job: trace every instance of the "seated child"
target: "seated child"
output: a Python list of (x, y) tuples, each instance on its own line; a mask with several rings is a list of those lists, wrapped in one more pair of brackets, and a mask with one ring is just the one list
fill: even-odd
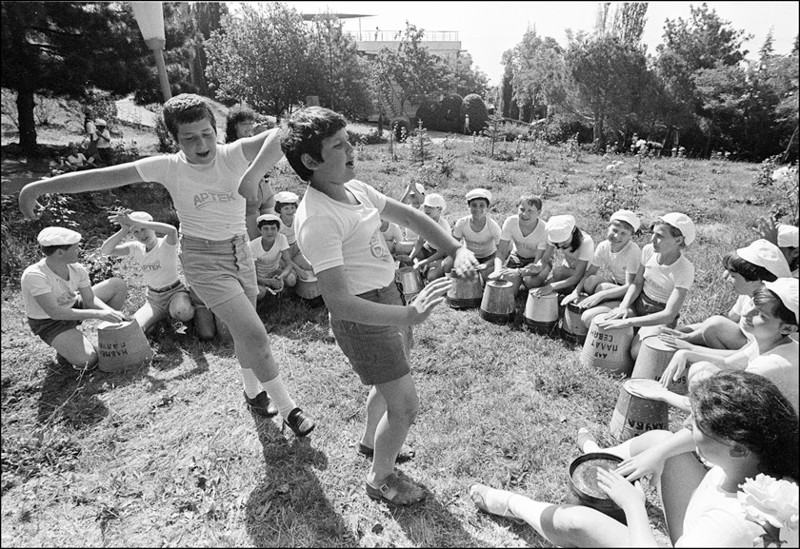
[(726, 316), (714, 315), (699, 323), (683, 326), (674, 330), (666, 329), (662, 330), (686, 342), (713, 349), (721, 349), (732, 350), (739, 349), (752, 339), (744, 325), (745, 317), (754, 307), (752, 293), (761, 287), (763, 281), (773, 281), (778, 278), (791, 276), (789, 267), (778, 247), (760, 238), (749, 245), (723, 257), (723, 264), (726, 270), (727, 278), (733, 285), (738, 296), (737, 300)]
[(128, 320), (121, 310), (127, 297), (127, 285), (124, 280), (114, 277), (92, 286), (87, 269), (78, 262), (81, 236), (78, 232), (62, 227), (46, 227), (36, 236), (45, 258), (25, 269), (20, 280), (26, 316), (32, 332), (57, 351), (58, 355), (70, 363), (76, 371), (90, 370), (96, 368), (98, 356), (95, 346), (76, 328), (86, 319), (96, 319), (116, 323)]
[[(487, 212), (492, 196), (490, 191), (477, 187), (466, 194), (466, 198), (470, 211), (470, 215), (458, 219), (453, 228), (453, 236), (458, 240), (462, 240), (475, 255), (477, 260), (487, 268), (483, 270), (482, 276), (486, 277), (493, 271), (497, 248), (501, 235), (501, 228), (494, 220), (487, 216)], [(452, 268), (453, 259), (448, 257), (443, 260), (443, 271), (448, 274)]]
[[(407, 227), (403, 229), (403, 239), (397, 244), (395, 253), (398, 254), (397, 259), (406, 264), (411, 265), (412, 261), (407, 257), (413, 250), (418, 238), (418, 234), (411, 229)], [(425, 196), (425, 190), (423, 184), (409, 182), (403, 195), (400, 200), (401, 203), (409, 205), (416, 209), (421, 209)]]
[(296, 240), (295, 231), (293, 225), (299, 201), (298, 195), (292, 192), (287, 191), (283, 191), (275, 194), (275, 213), (279, 216), (281, 223), (279, 232), (285, 236), (289, 245), (289, 254), (293, 263), (293, 267), (296, 277), (302, 280), (307, 280), (312, 276), (311, 272), (312, 268), (300, 250)]
[(596, 324), (603, 329), (616, 329), (633, 327), (636, 331), (631, 348), (631, 356), (636, 359), (642, 338), (660, 333), (659, 326), (675, 327), (679, 313), (694, 279), (694, 265), (682, 254), (682, 250), (695, 240), (696, 230), (693, 221), (683, 213), (671, 212), (660, 217), (654, 224), (651, 242), (642, 249), (641, 264), (634, 283), (629, 287), (619, 306), (611, 310)]
[[(130, 256), (142, 269), (144, 281), (147, 286), (145, 303), (134, 313), (134, 318), (146, 334), (162, 319), (171, 318), (186, 323), (193, 319), (195, 312), (189, 293), (178, 274), (178, 231), (174, 226), (166, 223), (155, 222), (148, 212), (122, 212), (109, 216), (109, 222), (120, 224), (120, 229), (103, 243), (100, 249), (102, 255), (125, 257)], [(134, 241), (121, 244), (122, 240), (129, 234), (133, 235)], [(166, 235), (159, 238), (157, 232)]]
[(497, 279), (513, 282), (515, 296), (521, 286), (527, 289), (543, 285), (550, 273), (550, 264), (542, 266), (539, 262), (545, 251), (547, 243), (547, 236), (545, 230), (545, 222), (539, 219), (542, 208), (542, 199), (534, 195), (521, 196), (518, 202), (518, 213), (509, 217), (504, 221), (495, 259), (493, 272), (488, 276), (489, 280)]
[[(427, 281), (432, 281), (443, 276), (444, 272), (442, 262), (446, 255), (443, 251), (437, 250), (432, 243), (419, 236), (412, 252), (409, 258)], [(451, 235), (450, 222), (442, 215), (447, 206), (444, 199), (439, 193), (432, 193), (425, 196), (422, 207), (423, 212)]]
[[(596, 247), (593, 258), (584, 276), (573, 291), (562, 300), (561, 305), (566, 305), (578, 299), (582, 291), (589, 295), (577, 305), (584, 310), (581, 319), (586, 326), (590, 326), (593, 318), (598, 314), (607, 312), (617, 306), (629, 287), (634, 281), (640, 265), (641, 249), (632, 239), (641, 224), (639, 218), (631, 210), (620, 210), (611, 215), (606, 238)], [(603, 276), (597, 273), (602, 266), (608, 270), (610, 276)]]
[(69, 150), (69, 154), (65, 159), (64, 171), (73, 171), (95, 167), (94, 158), (92, 157), (88, 159), (86, 157), (83, 153), (79, 151), (77, 143), (71, 141), (68, 146)]
[(296, 267), (290, 256), (290, 247), (285, 235), (280, 233), (281, 219), (273, 214), (264, 214), (259, 216), (257, 221), (261, 236), (249, 242), (254, 255), (257, 281), (259, 290), (257, 300), (263, 299), (268, 292), (274, 295), (283, 290), (285, 286), (295, 287), (297, 279), (295, 273)]
[(798, 269), (800, 265), (800, 230), (796, 225), (778, 224), (773, 217), (761, 217), (758, 221), (757, 230), (762, 238), (778, 246), (783, 254), (792, 271), (792, 276), (798, 278)]
[(564, 259), (561, 265), (552, 268), (551, 274), (543, 286), (536, 287), (532, 290), (534, 295), (544, 296), (554, 292), (567, 293), (572, 290), (584, 276), (589, 262), (594, 257), (594, 243), (591, 236), (577, 227), (575, 219), (572, 215), (558, 215), (550, 218), (545, 226), (548, 243), (540, 264), (552, 264), (553, 257), (556, 247), (562, 251)]
[(398, 225), (385, 220), (381, 220), (380, 231), (393, 257), (396, 252), (397, 248), (403, 237), (402, 231)]

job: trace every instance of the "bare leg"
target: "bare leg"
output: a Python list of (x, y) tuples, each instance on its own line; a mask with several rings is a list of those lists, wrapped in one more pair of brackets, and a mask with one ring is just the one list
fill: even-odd
[[(419, 399), (410, 373), (397, 380), (377, 385), (375, 389), (386, 403), (386, 412), (381, 416), (376, 428), (374, 440), (374, 455), (371, 469), (366, 480), (375, 487), (394, 471), (395, 460), (418, 413)], [(368, 404), (367, 411), (368, 415), (367, 424), (375, 420), (368, 414), (373, 411), (380, 412), (380, 407), (376, 402), (371, 408)]]
[(150, 304), (147, 302), (133, 314), (134, 318), (141, 328), (144, 333), (146, 333), (159, 321), (166, 317), (162, 312), (154, 310)]
[(365, 430), (360, 443), (368, 447), (373, 447), (375, 438), (375, 433), (379, 423), (387, 411), (387, 405), (385, 400), (374, 385), (370, 391), (368, 396), (366, 405), (367, 411), (366, 415)]
[(174, 294), (169, 304), (169, 313), (171, 318), (185, 323), (191, 321), (195, 314), (195, 310), (188, 293), (182, 292)]
[(207, 341), (213, 339), (216, 334), (216, 326), (213, 313), (208, 309), (203, 306), (198, 306), (195, 310), (195, 315), (193, 319), (195, 332), (198, 338), (202, 341)]
[(125, 303), (127, 296), (127, 285), (125, 281), (117, 277), (113, 277), (92, 286), (93, 293), (104, 303), (115, 310), (121, 311)]
[(61, 333), (52, 340), (52, 346), (57, 352), (74, 366), (81, 367), (92, 367), (98, 362), (98, 354), (93, 344), (76, 327)]

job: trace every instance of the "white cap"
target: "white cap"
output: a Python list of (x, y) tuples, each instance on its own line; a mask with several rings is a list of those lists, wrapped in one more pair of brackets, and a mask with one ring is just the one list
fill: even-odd
[(484, 198), (487, 202), (491, 202), (492, 196), (491, 192), (489, 190), (481, 188), (476, 188), (471, 190), (466, 194), (466, 198), (467, 202), (477, 198)]
[(690, 218), (685, 214), (678, 212), (672, 212), (661, 216), (661, 219), (666, 223), (678, 229), (684, 237), (684, 241), (687, 246), (694, 242), (696, 234), (696, 229), (694, 224)]
[(443, 213), (446, 207), (446, 203), (444, 198), (440, 194), (436, 193), (432, 193), (425, 196), (422, 206), (436, 207), (440, 208)]
[(267, 213), (260, 215), (257, 219), (257, 225), (259, 225), (263, 222), (269, 221), (276, 222), (280, 225), (281, 221), (280, 217), (274, 214)]
[(791, 277), (791, 270), (783, 254), (777, 246), (764, 239), (758, 239), (746, 247), (742, 248), (736, 250), (737, 255), (743, 259), (749, 262), (764, 268), (779, 278), (786, 277)]
[(799, 230), (797, 226), (782, 224), (777, 225), (777, 243), (779, 247), (796, 247), (800, 246), (799, 237)]
[(545, 225), (545, 230), (549, 243), (554, 244), (564, 242), (570, 238), (576, 223), (575, 218), (571, 215), (557, 215), (550, 218)]
[(412, 183), (412, 191), (424, 196), (425, 194), (425, 190), (424, 186), (420, 183)]
[(299, 203), (299, 196), (293, 192), (287, 191), (282, 191), (274, 195), (275, 202), (280, 202), (278, 203), (284, 204)]
[(107, 124), (105, 120), (100, 118), (97, 118), (94, 122), (95, 125), (98, 126), (107, 126)]
[(149, 213), (142, 211), (135, 211), (128, 214), (128, 217), (136, 221), (145, 222), (149, 222), (153, 221), (153, 217)]
[(46, 227), (40, 231), (37, 237), (38, 243), (42, 246), (67, 246), (76, 244), (82, 239), (81, 234), (73, 230), (61, 227)]
[(796, 322), (800, 323), (800, 306), (798, 298), (798, 286), (799, 284), (798, 279), (791, 277), (784, 277), (772, 282), (764, 282), (765, 287), (778, 296), (787, 309), (794, 313)]
[(638, 216), (633, 212), (629, 210), (622, 209), (615, 212), (610, 216), (610, 221), (617, 220), (623, 221), (627, 223), (632, 227), (634, 232), (638, 231), (640, 227), (640, 220)]

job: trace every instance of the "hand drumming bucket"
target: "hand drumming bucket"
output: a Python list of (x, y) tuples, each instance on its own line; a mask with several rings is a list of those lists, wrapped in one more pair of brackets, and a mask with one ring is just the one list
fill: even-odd
[(139, 365), (152, 358), (154, 354), (147, 339), (138, 323), (134, 320), (130, 320), (119, 323), (102, 322), (97, 325), (99, 369), (104, 372), (118, 372)]
[(580, 294), (576, 300), (569, 303), (563, 311), (563, 317), (561, 321), (561, 334), (564, 339), (573, 343), (577, 343), (584, 344), (588, 333), (588, 329), (582, 321), (581, 317), (585, 309), (578, 307), (578, 303), (587, 297), (587, 294)]
[(451, 308), (460, 309), (476, 308), (480, 306), (483, 298), (483, 288), (480, 276), (475, 276), (474, 278), (458, 277), (453, 272), (447, 275), (453, 283), (446, 296), (446, 301)]
[(664, 402), (647, 399), (637, 394), (637, 386), (644, 384), (658, 384), (656, 380), (646, 379), (630, 379), (625, 381), (620, 391), (619, 397), (609, 425), (609, 431), (612, 437), (619, 443), (623, 442), (650, 430), (659, 429), (669, 429), (668, 405)]
[(626, 525), (625, 512), (599, 488), (597, 481), (597, 469), (614, 470), (623, 459), (612, 454), (598, 452), (584, 454), (573, 460), (569, 467), (569, 491), (566, 498), (566, 503), (587, 506), (599, 511)]
[[(631, 376), (632, 379), (636, 378), (653, 379), (659, 381), (674, 354), (676, 350), (668, 346), (661, 340), (657, 337), (649, 337), (643, 340)], [(667, 389), (673, 392), (683, 395), (687, 393), (686, 380), (685, 372), (678, 382), (671, 381)]]
[(501, 324), (507, 323), (513, 321), (515, 310), (515, 302), (512, 283), (507, 281), (499, 280), (487, 281), (484, 291), (479, 311), (481, 318), (490, 322)]
[(298, 296), (304, 299), (311, 300), (321, 296), (318, 286), (317, 278), (311, 275), (306, 280), (302, 280), (298, 277), (295, 289)]
[(559, 297), (557, 293), (553, 293), (543, 296), (535, 295), (533, 290), (529, 290), (524, 315), (524, 321), (526, 325), (533, 333), (544, 334), (550, 333), (558, 323), (558, 307)]
[(633, 361), (630, 355), (630, 350), (633, 337), (633, 328), (603, 330), (597, 326), (597, 322), (605, 318), (603, 313), (595, 316), (587, 334), (580, 357), (581, 363), (587, 366), (592, 366), (610, 373), (629, 375), (633, 366)]

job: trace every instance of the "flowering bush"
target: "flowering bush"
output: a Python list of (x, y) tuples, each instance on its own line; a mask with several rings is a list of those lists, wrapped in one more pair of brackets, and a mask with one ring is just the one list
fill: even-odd
[(798, 547), (798, 485), (790, 481), (777, 479), (760, 473), (755, 479), (747, 479), (737, 496), (745, 511), (748, 519), (761, 525), (767, 533), (754, 540), (755, 546), (772, 547), (780, 547), (784, 545), (791, 547)]

